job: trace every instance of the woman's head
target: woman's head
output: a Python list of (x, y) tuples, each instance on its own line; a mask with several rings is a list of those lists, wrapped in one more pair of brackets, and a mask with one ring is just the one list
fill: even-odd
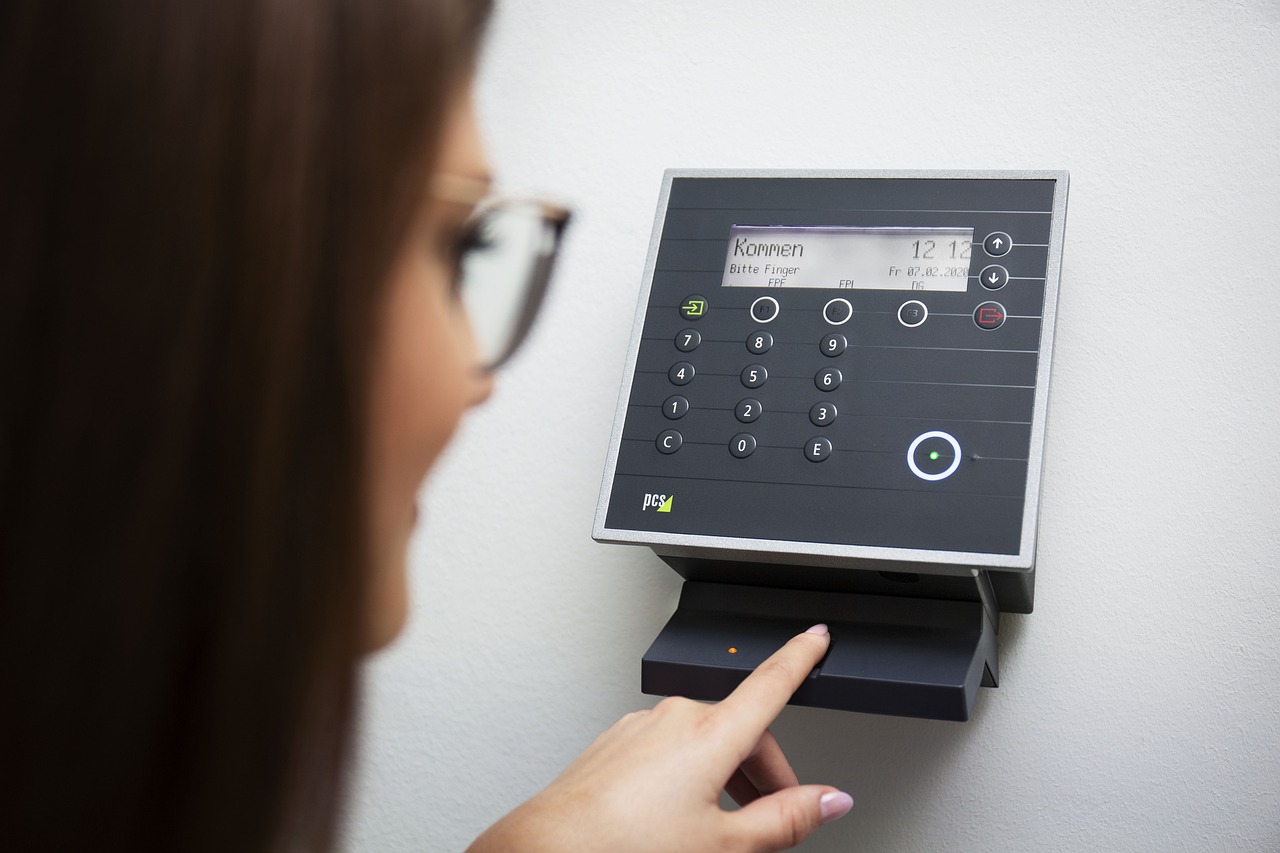
[[(358, 649), (387, 638), (397, 620), (374, 602), (395, 592), (399, 528), (389, 519), (410, 472), (421, 476), (466, 404), (484, 395), (460, 314), (432, 294), (450, 280), (432, 240), (452, 221), (430, 196), (431, 176), (445, 169), (484, 174), (465, 97), (489, 4), (475, 0), (363, 0), (359, 2), (135, 0), (70, 7), (34, 1), (6, 3), (0, 28), (0, 424), (0, 653), (8, 698), (0, 711), (0, 772), (7, 776), (4, 825), (63, 847), (252, 849), (293, 831), (327, 840)], [(477, 160), (445, 164), (451, 144)], [(406, 470), (397, 475), (391, 457), (408, 451)]]

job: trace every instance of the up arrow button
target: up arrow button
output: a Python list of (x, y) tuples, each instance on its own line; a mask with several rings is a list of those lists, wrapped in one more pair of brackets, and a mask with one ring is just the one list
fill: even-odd
[(990, 234), (986, 237), (983, 243), (984, 250), (988, 256), (995, 257), (1001, 257), (1008, 254), (1012, 246), (1012, 241), (1010, 237), (1007, 233), (997, 231)]

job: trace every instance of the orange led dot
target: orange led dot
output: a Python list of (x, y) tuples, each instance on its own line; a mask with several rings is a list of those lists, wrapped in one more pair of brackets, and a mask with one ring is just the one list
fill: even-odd
[(731, 654), (736, 654), (737, 652), (737, 648), (735, 647), (730, 647), (727, 651)]

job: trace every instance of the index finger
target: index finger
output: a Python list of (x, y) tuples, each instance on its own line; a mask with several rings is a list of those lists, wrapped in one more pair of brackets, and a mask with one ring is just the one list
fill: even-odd
[(830, 640), (826, 624), (819, 624), (794, 637), (757, 667), (734, 691), (717, 706), (718, 713), (729, 716), (751, 733), (753, 740), (776, 718), (791, 697), (809, 675), (828, 649)]

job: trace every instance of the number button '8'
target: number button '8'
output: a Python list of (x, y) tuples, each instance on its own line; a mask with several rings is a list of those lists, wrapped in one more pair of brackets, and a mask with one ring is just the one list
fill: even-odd
[(768, 351), (772, 346), (774, 341), (772, 336), (769, 332), (761, 330), (757, 330), (748, 337), (746, 343), (747, 349), (753, 354), (761, 354)]

